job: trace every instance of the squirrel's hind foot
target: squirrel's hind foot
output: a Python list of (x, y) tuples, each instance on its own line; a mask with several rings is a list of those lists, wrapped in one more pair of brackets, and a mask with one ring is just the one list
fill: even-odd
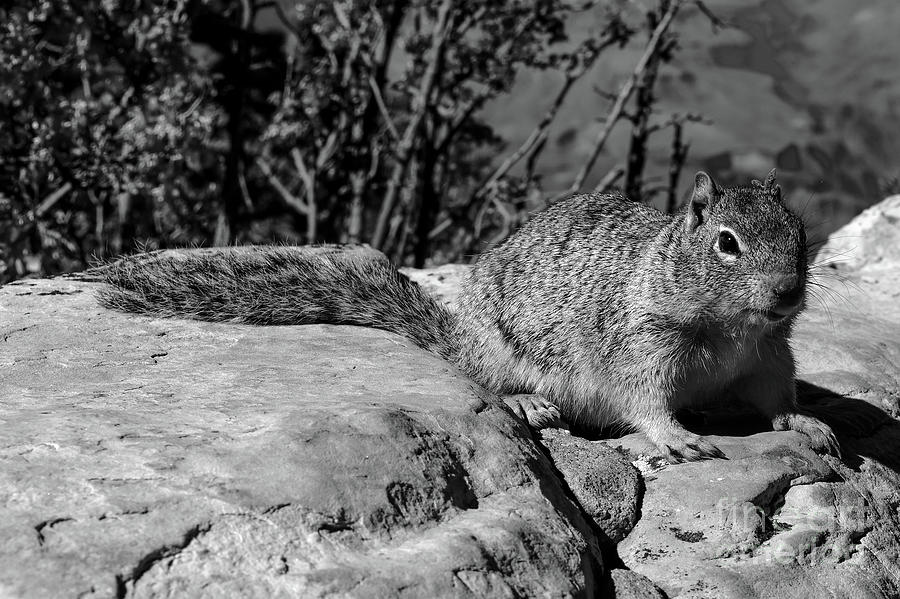
[(779, 415), (773, 418), (772, 422), (774, 430), (794, 430), (805, 434), (811, 439), (813, 449), (821, 453), (826, 453), (841, 458), (840, 446), (830, 426), (813, 416), (800, 413), (788, 413)]

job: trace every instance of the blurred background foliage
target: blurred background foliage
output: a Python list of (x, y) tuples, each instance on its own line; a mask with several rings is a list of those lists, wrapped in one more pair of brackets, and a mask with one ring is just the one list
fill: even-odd
[[(680, 175), (684, 166), (706, 168), (727, 182), (763, 175), (774, 163), (787, 172), (804, 205), (827, 209), (826, 228), (834, 227), (896, 186), (895, 139), (878, 130), (878, 117), (900, 106), (892, 83), (874, 84), (875, 75), (832, 85), (831, 96), (847, 95), (839, 106), (808, 94), (813, 83), (800, 81), (781, 62), (787, 58), (810, 60), (802, 41), (821, 34), (821, 23), (774, 0), (757, 4), (687, 0), (368, 0), (12, 0), (0, 8), (0, 281), (77, 270), (92, 261), (142, 249), (212, 244), (358, 242), (373, 244), (399, 263), (418, 265), (465, 259), (502, 240), (534, 211), (572, 192), (620, 188), (630, 197), (671, 211), (687, 187)], [(872, 29), (882, 25), (858, 11), (844, 18)], [(760, 14), (791, 18), (791, 27), (762, 20)], [(872, 84), (865, 107), (853, 103)], [(850, 10), (823, 0), (825, 10)], [(862, 54), (884, 51), (875, 43)], [(893, 8), (872, 0), (882, 13)]]

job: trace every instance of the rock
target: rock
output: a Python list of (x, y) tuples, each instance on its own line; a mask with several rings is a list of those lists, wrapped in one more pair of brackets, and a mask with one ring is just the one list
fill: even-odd
[(618, 543), (631, 531), (638, 519), (643, 491), (643, 482), (638, 471), (622, 454), (599, 441), (592, 441), (572, 435), (558, 429), (541, 430), (541, 439), (568, 486), (581, 506), (610, 542)]
[(401, 271), (431, 294), (439, 298), (451, 306), (455, 305), (459, 291), (460, 282), (469, 273), (469, 266), (457, 264), (447, 264), (438, 267), (423, 269), (402, 268)]
[(606, 578), (594, 532), (525, 426), (502, 404), (439, 359), (388, 333), (348, 326), (258, 327), (145, 318), (106, 311), (96, 305), (93, 285), (59, 279), (23, 282), (0, 288), (0, 539), (0, 597), (294, 596), (563, 596), (593, 593)]
[[(900, 597), (900, 328), (900, 227), (896, 226), (897, 199), (889, 199), (835, 234), (819, 254), (809, 304), (794, 334), (803, 406), (832, 424), (841, 442), (843, 458), (817, 455), (799, 432), (773, 432), (763, 420), (728, 403), (697, 417), (689, 426), (712, 437), (730, 459), (671, 465), (654, 454), (638, 434), (597, 442), (550, 430), (536, 436), (495, 397), (474, 386), (447, 364), (389, 333), (350, 327), (254, 327), (142, 318), (103, 311), (94, 304), (94, 285), (63, 280), (29, 281), (0, 288), (0, 531), (0, 596), (428, 596), (566, 596), (719, 598), (824, 596), (877, 598)], [(452, 305), (465, 267), (407, 272)], [(845, 239), (858, 239), (858, 253), (846, 254)], [(846, 263), (831, 265), (831, 256), (850, 256)]]
[(666, 595), (646, 577), (631, 571), (623, 569), (612, 569), (610, 573), (607, 587), (605, 587), (603, 597), (615, 598), (644, 599), (666, 599)]
[(900, 225), (900, 195), (894, 195), (863, 211), (850, 222), (832, 235), (817, 253), (817, 261), (832, 264), (838, 269), (851, 272), (863, 270), (874, 270), (883, 267), (894, 271), (900, 262), (900, 247), (897, 243), (898, 235), (897, 230)]

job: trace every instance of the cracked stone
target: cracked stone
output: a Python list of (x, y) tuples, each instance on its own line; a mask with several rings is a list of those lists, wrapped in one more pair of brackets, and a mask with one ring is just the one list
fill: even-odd
[[(548, 431), (537, 440), (499, 400), (472, 385), (449, 365), (388, 333), (349, 327), (252, 327), (142, 318), (103, 311), (93, 303), (93, 284), (61, 279), (0, 288), (6, 340), (0, 343), (0, 558), (0, 596), (269, 596), (573, 596), (718, 598), (835, 596), (885, 599), (900, 596), (900, 425), (894, 417), (900, 396), (899, 230), (889, 224), (897, 199), (870, 210), (851, 232), (864, 238), (863, 252), (845, 265), (815, 269), (821, 283), (839, 287), (841, 299), (824, 307), (813, 297), (794, 335), (803, 404), (833, 426), (842, 444), (842, 460), (816, 455), (800, 433), (771, 431), (766, 423), (728, 403), (704, 414), (697, 424), (730, 458), (672, 466), (647, 451), (646, 440), (634, 434), (600, 443)], [(408, 273), (451, 303), (464, 266)], [(820, 253), (825, 259), (840, 254), (847, 232), (839, 231)]]

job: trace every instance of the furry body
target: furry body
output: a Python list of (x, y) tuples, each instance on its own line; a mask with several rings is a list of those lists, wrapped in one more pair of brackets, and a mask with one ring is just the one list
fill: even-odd
[(108, 272), (109, 289), (100, 296), (104, 305), (133, 312), (260, 324), (344, 323), (375, 327), (399, 333), (456, 364), (485, 387), (503, 394), (531, 393), (543, 396), (558, 409), (564, 420), (587, 427), (627, 424), (642, 431), (670, 458), (691, 460), (722, 455), (710, 442), (684, 429), (674, 418), (675, 410), (733, 396), (754, 406), (779, 428), (806, 432), (821, 450), (838, 451), (828, 425), (800, 412), (795, 399), (794, 362), (789, 343), (792, 324), (803, 305), (807, 248), (801, 222), (784, 207), (772, 174), (765, 185), (720, 190), (701, 172), (689, 207), (671, 216), (616, 195), (581, 195), (563, 201), (540, 213), (502, 245), (482, 255), (461, 288), (458, 308), (453, 314), (394, 269), (382, 255), (372, 251), (342, 252), (323, 248), (304, 251), (265, 248), (169, 258), (139, 256), (112, 264)]

